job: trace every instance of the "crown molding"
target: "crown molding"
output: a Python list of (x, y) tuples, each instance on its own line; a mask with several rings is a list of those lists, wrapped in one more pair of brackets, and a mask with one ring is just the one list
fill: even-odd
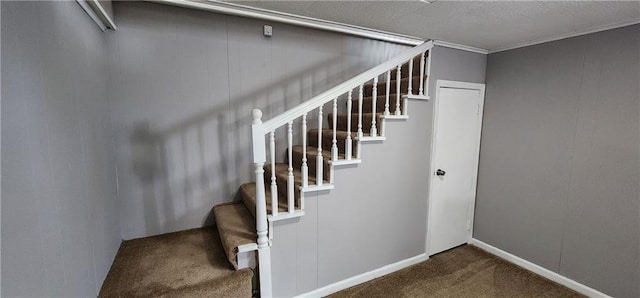
[(489, 54), (530, 46), (565, 39), (608, 30), (629, 26), (637, 24), (640, 24), (640, 19), (631, 19), (606, 25), (593, 27), (585, 30), (562, 34), (556, 35), (551, 37), (534, 40), (503, 47), (501, 47), (489, 50)]
[(488, 54), (489, 52), (488, 50), (460, 44), (452, 43), (440, 40), (434, 40), (434, 45), (437, 46), (445, 47), (471, 52), (482, 54)]
[(96, 0), (75, 0), (81, 7), (98, 26), (103, 32), (107, 29), (111, 29), (116, 30), (117, 27), (111, 17), (106, 12), (101, 4)]
[(388, 32), (324, 20), (258, 8), (212, 0), (205, 1), (189, 0), (146, 0), (151, 2), (207, 11), (250, 18), (265, 20), (304, 27), (347, 34), (357, 36), (384, 41), (400, 44), (415, 46), (423, 43), (425, 40), (415, 37)]

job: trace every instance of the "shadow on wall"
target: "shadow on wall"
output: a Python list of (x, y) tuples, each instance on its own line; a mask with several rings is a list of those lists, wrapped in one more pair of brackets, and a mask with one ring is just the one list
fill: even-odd
[[(340, 67), (341, 57), (336, 57), (314, 65), (249, 92), (232, 98), (224, 104), (220, 104), (162, 129), (154, 129), (146, 122), (140, 122), (135, 125), (129, 135), (131, 146), (131, 167), (141, 184), (145, 210), (145, 223), (148, 231), (154, 227), (160, 227), (161, 232), (175, 230), (175, 227), (188, 225), (194, 216), (201, 216), (204, 201), (209, 209), (214, 205), (239, 199), (235, 193), (242, 183), (254, 182), (251, 148), (251, 110), (255, 108), (263, 110), (263, 122), (311, 98), (307, 94), (316, 95), (326, 90), (315, 90), (313, 85), (330, 85), (326, 78), (335, 77), (338, 84), (346, 71), (345, 67)], [(285, 161), (286, 148), (280, 144), (286, 144), (286, 136), (285, 127), (276, 131), (277, 162)], [(300, 119), (294, 122), (294, 144), (301, 143), (302, 134)], [(215, 221), (211, 211), (200, 221), (203, 226), (213, 225)], [(310, 127), (317, 122), (317, 114), (309, 114), (307, 119)], [(264, 101), (265, 94), (281, 94), (269, 97)], [(272, 92), (278, 89), (282, 92)]]

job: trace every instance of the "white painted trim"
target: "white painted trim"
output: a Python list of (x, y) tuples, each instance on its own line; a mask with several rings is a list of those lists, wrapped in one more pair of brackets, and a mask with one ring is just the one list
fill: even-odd
[(414, 94), (408, 95), (410, 94), (406, 94), (402, 96), (403, 99), (416, 100), (425, 100), (425, 101), (430, 99), (431, 98), (427, 95), (418, 95)]
[(356, 137), (355, 140), (363, 143), (370, 142), (386, 141), (386, 137), (382, 136), (374, 136), (376, 137), (370, 136), (364, 136), (361, 138)]
[(380, 118), (386, 120), (405, 120), (409, 119), (409, 115), (381, 115)]
[(270, 223), (294, 218), (298, 218), (304, 216), (305, 214), (304, 210), (297, 210), (291, 213), (287, 212), (279, 212), (278, 215), (274, 216), (272, 215), (268, 215), (267, 218)]
[[(278, 115), (262, 124), (263, 135), (276, 129), (289, 122), (294, 120), (328, 102), (335, 98), (343, 95), (357, 87), (367, 82), (372, 78), (381, 74), (385, 73), (389, 70), (408, 61), (412, 58), (421, 53), (433, 49), (433, 41), (429, 41), (417, 46), (409, 49), (389, 60), (366, 71), (342, 83), (337, 86), (326, 91)], [(264, 137), (256, 134), (254, 137), (259, 139)]]
[(510, 50), (534, 45), (550, 42), (583, 35), (604, 31), (638, 24), (640, 24), (640, 19), (631, 19), (606, 25), (593, 27), (585, 30), (562, 34), (556, 35), (551, 37), (534, 40), (529, 41), (508, 46), (501, 47), (489, 50), (489, 54)]
[(255, 250), (251, 250), (253, 251), (242, 252), (238, 252), (236, 256), (236, 260), (238, 268), (239, 269), (243, 269), (248, 268), (255, 269), (256, 267), (256, 257)]
[(331, 161), (333, 160), (328, 161), (328, 163), (334, 166), (342, 166), (359, 164), (363, 161), (360, 159), (353, 159), (349, 160), (345, 159), (339, 159), (341, 160)]
[(440, 40), (434, 40), (434, 45), (444, 47), (461, 50), (471, 52), (482, 54), (488, 54), (490, 51), (480, 48), (453, 43), (448, 42)]
[(263, 20), (276, 22), (305, 27), (322, 30), (336, 32), (368, 38), (400, 44), (416, 46), (424, 42), (424, 40), (420, 38), (377, 30), (351, 25), (281, 12), (242, 5), (213, 0), (205, 1), (183, 0), (149, 0), (147, 1), (193, 9), (204, 10), (219, 13)]
[(552, 271), (502, 250), (479, 240), (472, 238), (471, 244), (487, 252), (505, 260), (539, 275), (589, 297), (611, 297), (599, 291)]
[[(436, 95), (434, 101), (432, 123), (430, 157), (430, 169), (428, 181), (427, 215), (427, 231), (425, 249), (426, 254), (429, 255), (430, 251), (431, 233), (430, 231), (431, 227), (432, 198), (434, 193), (433, 184), (433, 179), (435, 178), (436, 166), (434, 162), (437, 156), (436, 132), (438, 128), (438, 111), (440, 96), (440, 92), (441, 88), (450, 88), (474, 90), (478, 90), (480, 94), (478, 121), (478, 137), (476, 145), (477, 150), (475, 153), (478, 162), (475, 165), (474, 171), (476, 174), (472, 187), (474, 195), (477, 190), (477, 183), (482, 126), (485, 95), (485, 84), (445, 80), (436, 80)], [(474, 214), (476, 199), (475, 196), (470, 207), (470, 226), (467, 243), (471, 243), (474, 226)]]
[(316, 185), (310, 185), (306, 187), (300, 187), (300, 191), (305, 192), (303, 193), (310, 192), (314, 192), (319, 191), (330, 190), (335, 188), (334, 184), (325, 183), (320, 186)]
[(344, 289), (360, 284), (405, 268), (427, 260), (428, 258), (425, 253), (420, 255), (413, 257), (394, 263), (345, 279), (297, 296), (298, 297), (323, 297), (337, 292)]
[(258, 247), (256, 243), (249, 243), (247, 244), (241, 245), (237, 247), (238, 253), (242, 253), (257, 250), (258, 248)]
[(102, 31), (104, 31), (108, 28), (106, 26), (101, 19), (95, 12), (88, 3), (87, 0), (76, 0), (76, 1), (81, 7), (90, 17), (99, 27)]
[(89, 5), (93, 7), (96, 14), (100, 17), (102, 22), (109, 28), (115, 30), (117, 29), (116, 25), (112, 19), (104, 9), (102, 5), (103, 4), (100, 4), (98, 0), (85, 0), (87, 1)]

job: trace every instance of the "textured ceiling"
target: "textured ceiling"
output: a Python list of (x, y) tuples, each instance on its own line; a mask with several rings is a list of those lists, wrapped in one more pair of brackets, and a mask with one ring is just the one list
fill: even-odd
[(436, 39), (491, 50), (506, 48), (617, 25), (634, 21), (640, 21), (640, 1), (616, 2), (542, 1), (488, 2), (437, 1), (429, 4), (416, 0), (414, 1), (226, 1), (237, 4), (305, 16), (428, 39)]

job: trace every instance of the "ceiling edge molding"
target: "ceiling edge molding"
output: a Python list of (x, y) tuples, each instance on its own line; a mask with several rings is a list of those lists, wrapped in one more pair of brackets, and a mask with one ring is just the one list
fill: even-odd
[(107, 28), (107, 26), (103, 21), (96, 13), (89, 4), (87, 0), (76, 0), (76, 1), (79, 5), (99, 27), (101, 31), (105, 31)]
[(193, 0), (146, 0), (152, 2), (219, 13), (282, 23), (293, 25), (357, 36), (400, 44), (415, 46), (423, 43), (426, 40), (410, 36), (377, 30), (335, 22), (318, 19), (264, 9), (212, 0), (203, 1)]
[(86, 0), (88, 4), (92, 7), (98, 16), (102, 21), (106, 27), (110, 29), (115, 30), (118, 28), (113, 20), (105, 10), (101, 3), (97, 0)]
[(583, 35), (614, 29), (633, 25), (640, 24), (640, 19), (632, 19), (623, 21), (601, 26), (592, 27), (592, 28), (580, 31), (556, 35), (548, 38), (544, 38), (516, 44), (508, 46), (502, 47), (497, 48), (489, 50), (489, 54), (520, 48), (550, 42)]
[(486, 54), (485, 55), (489, 53), (489, 51), (485, 49), (474, 47), (460, 44), (452, 43), (440, 40), (434, 40), (434, 45), (437, 46), (445, 47), (471, 52), (482, 54)]

